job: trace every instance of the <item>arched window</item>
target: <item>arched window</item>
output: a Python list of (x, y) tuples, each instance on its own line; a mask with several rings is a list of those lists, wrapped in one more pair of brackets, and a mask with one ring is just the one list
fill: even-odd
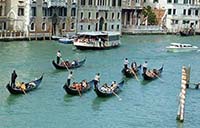
[(46, 31), (46, 23), (42, 23), (42, 31)]
[(33, 23), (31, 23), (30, 30), (33, 31), (35, 30), (35, 24)]
[(62, 29), (65, 29), (66, 24), (64, 22), (62, 25)]

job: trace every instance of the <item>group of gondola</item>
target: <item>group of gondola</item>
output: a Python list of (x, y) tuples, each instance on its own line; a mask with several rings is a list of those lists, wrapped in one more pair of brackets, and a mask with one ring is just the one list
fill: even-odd
[[(93, 89), (99, 98), (100, 97), (107, 97), (115, 95), (119, 98), (118, 94), (121, 90), (124, 84), (124, 80), (118, 83), (115, 82), (117, 81), (113, 81), (111, 85), (107, 85), (107, 83), (100, 85), (100, 73), (97, 73), (94, 79), (90, 81), (82, 80), (84, 81), (78, 82), (71, 82), (72, 71), (70, 71), (71, 75), (70, 77), (64, 85), (63, 88), (66, 92), (67, 94), (74, 95), (81, 95)], [(142, 75), (144, 80), (146, 80), (150, 81), (160, 77), (163, 70), (163, 66), (159, 69), (148, 70), (146, 66), (148, 65), (146, 64), (145, 64), (137, 66), (136, 62), (132, 63), (129, 69), (128, 64), (124, 64), (124, 69), (123, 67), (122, 72), (126, 77), (130, 78), (132, 77), (138, 79), (140, 73), (142, 69), (143, 71)], [(43, 73), (38, 79), (25, 83), (23, 83), (24, 85), (23, 89), (22, 86), (22, 82), (19, 87), (15, 82), (16, 77), (15, 70), (12, 75), (11, 82), (12, 83), (8, 83), (6, 87), (11, 94), (25, 94), (35, 89), (39, 86), (42, 81), (43, 77)], [(72, 69), (81, 67), (85, 62), (87, 58), (85, 58), (81, 60), (72, 60), (74, 61), (63, 60), (60, 55), (60, 57), (57, 57), (57, 61), (56, 63), (53, 59), (52, 63), (55, 68), (63, 70), (63, 69), (68, 70), (68, 71)], [(60, 63), (60, 59), (62, 60)]]

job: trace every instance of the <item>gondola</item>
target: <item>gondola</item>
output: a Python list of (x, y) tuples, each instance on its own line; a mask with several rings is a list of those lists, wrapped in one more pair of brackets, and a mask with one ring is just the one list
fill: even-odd
[(15, 87), (17, 86), (13, 87), (11, 86), (9, 82), (6, 87), (11, 94), (24, 94), (29, 92), (39, 87), (40, 83), (42, 82), (43, 76), (43, 75), (38, 79), (34, 80), (27, 83), (25, 83), (26, 88), (23, 92), (20, 88)]
[(160, 77), (163, 70), (163, 64), (162, 67), (159, 69), (154, 69), (152, 70), (154, 74), (153, 76), (153, 73), (151, 77), (150, 74), (148, 70), (144, 73), (142, 75), (144, 80), (152, 80), (156, 79)]
[(76, 60), (74, 65), (73, 63), (72, 65), (72, 62), (66, 62), (68, 61), (62, 62), (60, 63), (62, 64), (57, 64), (53, 59), (52, 63), (56, 69), (72, 69), (81, 67), (84, 63), (85, 63), (86, 59), (85, 57), (84, 59), (80, 61)]
[(80, 89), (80, 94), (79, 93), (79, 91), (77, 89), (73, 88), (71, 88), (66, 82), (65, 85), (63, 87), (63, 88), (66, 92), (67, 93), (71, 95), (77, 95), (83, 94), (81, 93), (86, 93), (86, 92), (91, 90), (93, 84), (93, 80), (88, 82), (87, 83), (87, 87), (86, 88), (82, 87), (81, 91)]
[[(121, 72), (126, 76), (126, 77), (131, 78), (135, 77), (135, 75), (138, 75), (140, 68), (141, 70), (141, 65), (140, 65), (136, 68), (138, 69), (131, 68), (133, 67), (129, 68), (123, 68)], [(134, 75), (134, 73), (135, 73), (135, 74)]]
[(103, 86), (98, 86), (98, 83), (95, 87), (94, 85), (94, 90), (96, 93), (98, 97), (109, 97), (115, 95), (121, 91), (121, 87), (123, 87), (124, 83), (124, 81), (121, 81), (121, 82), (117, 84), (117, 86), (112, 90), (113, 89), (104, 90), (104, 91), (100, 88)]

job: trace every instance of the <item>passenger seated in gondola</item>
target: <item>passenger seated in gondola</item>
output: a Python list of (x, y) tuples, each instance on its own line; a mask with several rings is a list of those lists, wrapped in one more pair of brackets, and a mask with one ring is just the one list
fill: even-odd
[(131, 64), (131, 67), (134, 72), (137, 72), (137, 64), (134, 60)]
[(155, 72), (153, 70), (150, 70), (146, 71), (146, 74), (151, 77), (156, 77), (157, 76)]
[(20, 86), (20, 89), (24, 92), (26, 90), (26, 86), (24, 82), (22, 82)]
[(88, 85), (86, 80), (83, 80), (81, 83), (81, 84), (83, 88), (87, 88)]
[(73, 60), (71, 64), (73, 65), (77, 65), (79, 63), (75, 60)]
[(78, 82), (73, 82), (72, 86), (71, 87), (71, 88), (81, 91), (82, 89), (81, 83), (80, 85)]
[(107, 92), (109, 88), (106, 82), (105, 84), (102, 84), (104, 85), (100, 87), (102, 88), (100, 88), (103, 92)]
[(112, 89), (110, 90), (114, 90), (117, 86), (116, 81), (113, 81), (110, 88)]

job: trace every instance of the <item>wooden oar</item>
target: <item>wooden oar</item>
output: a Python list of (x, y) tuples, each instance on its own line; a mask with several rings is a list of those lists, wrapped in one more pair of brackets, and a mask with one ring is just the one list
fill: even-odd
[(112, 92), (119, 100), (119, 101), (123, 100), (118, 96), (120, 95), (117, 95), (113, 90)]
[(165, 81), (159, 77), (159, 76), (154, 73), (156, 77), (162, 81), (163, 82)]
[[(79, 87), (77, 88), (77, 91), (78, 91), (79, 95), (81, 97), (81, 93), (79, 89)], [(79, 86), (79, 85), (78, 85)]]
[(64, 63), (64, 65), (68, 71), (69, 71), (69, 70), (66, 64), (65, 63), (65, 61), (61, 58), (60, 57), (61, 61)]
[(136, 74), (132, 68), (130, 68), (132, 73), (133, 73), (137, 81), (139, 81), (139, 80)]

